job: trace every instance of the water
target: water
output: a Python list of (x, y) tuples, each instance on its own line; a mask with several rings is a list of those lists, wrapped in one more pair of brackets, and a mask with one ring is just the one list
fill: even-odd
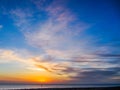
[(83, 88), (90, 87), (108, 87), (119, 86), (117, 85), (79, 85), (75, 84), (77, 85), (0, 85), (0, 90), (14, 89), (24, 89), (37, 88), (78, 88), (85, 87)]

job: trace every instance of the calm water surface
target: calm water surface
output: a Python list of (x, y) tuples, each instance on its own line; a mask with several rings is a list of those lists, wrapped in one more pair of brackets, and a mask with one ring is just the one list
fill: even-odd
[(72, 88), (83, 87), (87, 88), (88, 87), (108, 87), (119, 86), (117, 85), (0, 85), (0, 90), (1, 90), (5, 89), (3, 90), (11, 89), (24, 89), (37, 88)]

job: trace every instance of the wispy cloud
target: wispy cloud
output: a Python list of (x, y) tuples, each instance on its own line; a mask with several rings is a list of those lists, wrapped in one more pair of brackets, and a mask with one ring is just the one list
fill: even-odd
[[(22, 50), (21, 52), (17, 52), (21, 50), (16, 51), (18, 50), (10, 50), (4, 49), (0, 49), (0, 64), (5, 63), (13, 63), (11, 62), (15, 63), (14, 62), (22, 63), (23, 66), (24, 64), (26, 69), (36, 70), (40, 70), (41, 72), (41, 70), (55, 74), (57, 74), (56, 71), (58, 70), (54, 70), (53, 67), (55, 67), (58, 63), (51, 61), (49, 61), (49, 59), (45, 61), (45, 58), (41, 57), (43, 56), (38, 56), (30, 55), (27, 53), (26, 52), (26, 50)], [(68, 66), (65, 66), (68, 64), (64, 65), (64, 63), (62, 63), (64, 66), (64, 68)], [(59, 68), (61, 67), (56, 67)], [(25, 56), (25, 52), (26, 54)], [(24, 53), (24, 56), (23, 54)]]
[[(101, 61), (101, 62), (88, 61), (84, 62), (79, 62), (79, 63), (75, 61), (75, 57), (73, 61), (65, 61), (67, 60), (61, 61), (59, 60), (59, 63), (57, 60), (59, 59), (56, 59), (48, 60), (51, 58), (44, 58), (44, 57), (39, 55), (39, 56), (30, 55), (27, 53), (26, 52), (26, 50), (21, 50), (23, 51), (17, 50), (19, 51), (15, 50), (0, 49), (0, 63), (1, 63), (18, 62), (25, 66), (26, 69), (38, 71), (39, 70), (40, 72), (45, 71), (56, 75), (60, 75), (60, 76), (69, 78), (69, 80), (75, 81), (80, 83), (81, 81), (85, 83), (89, 82), (92, 80), (88, 77), (93, 77), (91, 78), (95, 81), (98, 82), (111, 81), (118, 81), (119, 75), (119, 68), (116, 63), (114, 64), (110, 64), (106, 62), (107, 63)], [(99, 79), (99, 78), (107, 78), (101, 81)], [(80, 61), (82, 60), (80, 59), (76, 59)], [(95, 77), (92, 76), (97, 76)], [(25, 56), (25, 52), (26, 54)], [(85, 56), (84, 58), (86, 58)], [(104, 64), (104, 68), (103, 66)], [(24, 53), (24, 56), (23, 54)]]
[[(32, 56), (26, 53), (27, 57), (25, 55), (24, 57), (26, 51), (17, 52), (16, 50), (12, 50), (0, 49), (0, 63), (4, 63), (8, 62), (6, 63), (13, 62), (17, 62), (21, 63), (26, 66), (26, 69), (30, 67), (32, 68), (32, 67), (37, 69), (37, 65), (38, 61), (37, 63), (34, 59), (33, 61), (34, 58), (39, 59), (39, 64), (42, 63), (42, 59), (40, 56), (39, 58), (35, 56), (32, 57)], [(48, 69), (44, 68), (44, 66), (40, 65), (42, 66), (38, 68), (40, 68), (46, 70)], [(18, 51), (20, 51), (19, 49)], [(24, 52), (24, 55), (23, 54)]]
[[(79, 22), (72, 25), (73, 22), (75, 22), (76, 17), (67, 9), (63, 6), (58, 5), (57, 6), (55, 1), (52, 3), (47, 7), (43, 10), (48, 14), (48, 19), (43, 23), (42, 24), (40, 23), (37, 29), (35, 28), (36, 29), (32, 32), (29, 32), (25, 33), (25, 36), (30, 44), (37, 47), (41, 48), (48, 54), (52, 55), (52, 54), (51, 52), (56, 52), (53, 55), (56, 56), (60, 57), (61, 55), (58, 54), (62, 53), (60, 54), (64, 53), (64, 56), (68, 56), (68, 51), (71, 55), (75, 53), (76, 54), (84, 50), (83, 48), (86, 48), (86, 44), (87, 44), (89, 40), (87, 39), (76, 40), (74, 39), (78, 37), (78, 35), (80, 36), (82, 31), (86, 30), (90, 25), (86, 24), (82, 22)], [(81, 48), (79, 47), (80, 45), (81, 47)], [(56, 55), (57, 54), (59, 55)]]
[[(33, 12), (31, 11), (27, 8), (23, 10), (19, 8), (15, 8), (17, 9), (11, 9), (10, 13), (9, 11), (11, 17), (15, 23), (14, 24), (18, 27), (20, 31), (25, 31), (27, 27), (28, 28), (31, 24), (32, 18), (31, 20)], [(27, 30), (28, 30), (28, 29), (27, 28)]]
[[(103, 69), (99, 70), (99, 69), (87, 71), (82, 71), (78, 73), (79, 74), (73, 77), (72, 78), (73, 82), (75, 80), (77, 82), (89, 83), (93, 84), (98, 83), (104, 83), (102, 82), (106, 83), (110, 82), (111, 83), (116, 82), (116, 78), (117, 79), (117, 83), (119, 83), (120, 79), (118, 78), (120, 77), (119, 74), (119, 70), (120, 68), (109, 68), (111, 69), (107, 69), (101, 70)], [(103, 79), (98, 79), (101, 78)]]
[[(77, 16), (74, 15), (69, 9), (65, 7), (62, 1), (55, 1), (51, 2), (46, 6), (41, 8), (41, 6), (46, 3), (45, 2), (44, 0), (40, 1), (32, 1), (36, 6), (36, 7), (40, 12), (44, 11), (46, 16), (49, 16), (43, 21), (39, 20), (36, 22), (32, 23), (34, 11), (30, 12), (32, 11), (27, 9), (22, 10), (21, 8), (17, 9), (11, 10), (10, 14), (15, 22), (15, 24), (18, 28), (23, 34), (29, 45), (36, 47), (44, 54), (43, 58), (40, 53), (39, 56), (33, 56), (32, 58), (28, 58), (20, 57), (19, 55), (13, 54), (14, 52), (13, 51), (2, 53), (1, 58), (10, 58), (10, 60), (14, 59), (27, 65), (30, 66), (29, 69), (39, 70), (40, 68), (48, 72), (53, 73), (60, 75), (66, 75), (72, 79), (77, 80), (78, 78), (76, 77), (81, 76), (78, 81), (84, 81), (80, 78), (84, 78), (86, 81), (90, 77), (95, 80), (98, 78), (102, 78), (103, 76), (104, 80), (109, 73), (112, 75), (107, 77), (110, 78), (110, 77), (114, 78), (113, 74), (114, 75), (118, 74), (118, 69), (116, 72), (107, 70), (110, 68), (115, 68), (119, 67), (117, 63), (112, 64), (111, 61), (116, 60), (116, 58), (119, 58), (119, 54), (114, 54), (116, 55), (110, 54), (106, 54), (104, 53), (112, 52), (108, 46), (103, 46), (99, 47), (95, 46), (95, 42), (94, 37), (90, 36), (85, 33), (88, 29), (90, 29), (92, 25), (82, 21), (77, 21)], [(96, 74), (96, 78), (95, 78), (91, 75)], [(105, 74), (105, 76), (103, 75), (101, 74)], [(104, 64), (104, 69), (103, 67)]]

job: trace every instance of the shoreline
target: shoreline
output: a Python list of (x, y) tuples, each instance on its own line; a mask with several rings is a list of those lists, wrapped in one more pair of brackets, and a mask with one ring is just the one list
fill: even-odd
[[(69, 88), (33, 88), (19, 89), (3, 89), (6, 90), (120, 90), (120, 86), (116, 87), (93, 87), (87, 88), (89, 87), (83, 88), (77, 87), (79, 88), (75, 87), (77, 88), (71, 88), (73, 87)], [(1, 89), (0, 88), (0, 90), (1, 90)]]

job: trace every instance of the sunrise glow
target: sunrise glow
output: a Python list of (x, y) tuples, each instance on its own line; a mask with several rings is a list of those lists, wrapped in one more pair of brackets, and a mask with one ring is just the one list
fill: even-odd
[(115, 1), (117, 0), (0, 0), (0, 84), (7, 84), (11, 83), (18, 84), (94, 84), (105, 84), (111, 83), (113, 84), (120, 83), (120, 22), (120, 16), (118, 10), (119, 5)]

